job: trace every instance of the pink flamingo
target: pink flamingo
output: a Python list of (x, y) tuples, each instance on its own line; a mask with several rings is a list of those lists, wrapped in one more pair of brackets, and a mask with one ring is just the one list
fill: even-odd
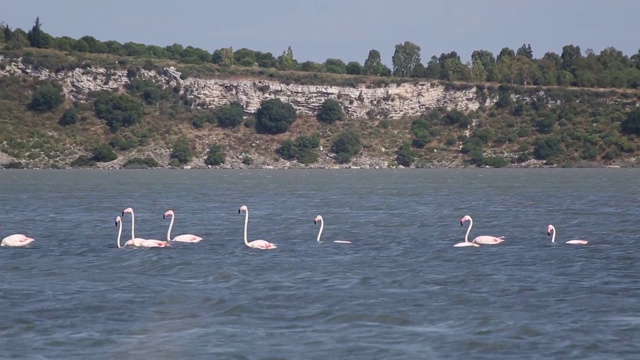
[(165, 219), (169, 216), (171, 216), (171, 220), (169, 228), (167, 234), (167, 241), (172, 241), (192, 243), (196, 243), (201, 241), (202, 239), (201, 237), (191, 234), (184, 234), (176, 236), (172, 239), (170, 235), (174, 221), (175, 215), (173, 210), (168, 210), (163, 214), (163, 219)]
[(132, 208), (128, 208), (122, 211), (122, 215), (123, 217), (126, 213), (130, 213), (132, 217), (131, 239), (125, 242), (124, 246), (147, 247), (169, 247), (170, 243), (169, 242), (151, 239), (136, 238), (134, 234), (135, 216)]
[(246, 246), (251, 248), (264, 249), (264, 250), (277, 248), (277, 245), (269, 242), (265, 240), (256, 240), (248, 242), (247, 230), (248, 224), (248, 219), (249, 213), (248, 208), (245, 204), (239, 208), (238, 213), (239, 214), (244, 211), (245, 213), (244, 236), (244, 241)]
[[(504, 240), (503, 236), (499, 237), (482, 235), (484, 236), (479, 236), (475, 238), (472, 243), (480, 244), (485, 245), (490, 245), (502, 243)], [(468, 242), (468, 236), (470, 232), (473, 225), (473, 220), (469, 215), (465, 215), (460, 221), (461, 226), (468, 220), (470, 224), (466, 233), (465, 238), (465, 242)], [(472, 246), (470, 245), (462, 245), (465, 246)]]
[[(314, 220), (314, 224), (317, 224), (319, 221), (321, 225), (319, 232), (317, 236), (317, 242), (321, 242), (321, 240), (320, 240), (324, 225), (324, 223), (323, 219), (321, 215), (317, 215), (315, 219)], [(337, 240), (332, 242), (337, 243), (351, 244), (353, 242), (346, 240)]]
[(25, 236), (27, 235), (21, 234), (12, 234), (2, 239), (0, 243), (0, 246), (13, 247), (23, 247), (28, 245), (34, 241), (36, 239)]
[[(548, 231), (547, 229), (548, 236), (552, 236), (552, 243), (555, 243), (556, 231), (555, 227), (552, 224), (548, 225)], [(565, 242), (567, 243), (565, 244), (580, 245), (585, 245), (589, 242), (586, 240), (570, 240)]]

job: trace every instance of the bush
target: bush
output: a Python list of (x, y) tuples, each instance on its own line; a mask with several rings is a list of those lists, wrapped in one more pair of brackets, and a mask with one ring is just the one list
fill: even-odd
[(317, 113), (317, 120), (330, 124), (334, 123), (339, 120), (343, 119), (344, 115), (345, 115), (342, 106), (340, 102), (334, 99), (329, 98), (324, 101)]
[(75, 109), (76, 108), (71, 107), (66, 110), (58, 121), (58, 124), (62, 126), (67, 126), (72, 125), (76, 123), (78, 118), (78, 115)]
[(226, 128), (232, 128), (236, 127), (242, 123), (244, 116), (244, 108), (239, 102), (233, 102), (230, 104), (219, 108), (215, 111), (215, 115), (219, 126)]
[(332, 142), (331, 151), (337, 155), (337, 159), (339, 163), (346, 163), (350, 162), (352, 157), (356, 155), (360, 152), (362, 148), (362, 144), (360, 138), (358, 134), (352, 130), (345, 130), (336, 137)]
[(482, 143), (479, 139), (475, 138), (467, 138), (464, 142), (464, 143), (461, 149), (461, 153), (466, 154), (468, 154), (474, 151), (481, 151), (483, 147)]
[(215, 144), (209, 148), (204, 163), (209, 166), (217, 166), (225, 163), (225, 155), (221, 145)]
[(292, 105), (283, 103), (280, 99), (270, 99), (262, 102), (261, 105), (256, 114), (257, 119), (256, 128), (260, 133), (277, 134), (286, 132), (291, 124), (295, 123), (296, 117), (296, 112)]
[(37, 112), (45, 112), (54, 110), (58, 108), (64, 101), (64, 97), (62, 93), (62, 89), (58, 86), (48, 84), (44, 84), (46, 85), (39, 86), (33, 94), (31, 101), (28, 106), (30, 110)]
[(496, 156), (491, 156), (493, 157), (485, 157), (483, 161), (483, 165), (492, 167), (497, 168), (507, 167), (508, 163), (504, 158)]
[(250, 166), (252, 165), (254, 161), (252, 157), (247, 155), (245, 155), (242, 160), (242, 163), (245, 165)]
[(128, 140), (121, 136), (116, 136), (109, 141), (109, 146), (115, 149), (118, 149), (122, 151), (125, 151), (135, 147), (135, 143), (131, 142), (133, 141)]
[(563, 155), (565, 150), (559, 137), (552, 135), (538, 139), (534, 148), (534, 155), (536, 159), (541, 160), (547, 160), (552, 162), (556, 161)]
[(412, 149), (410, 144), (405, 142), (401, 145), (397, 151), (396, 156), (396, 160), (397, 164), (406, 167), (410, 167), (414, 160), (415, 159), (415, 155)]
[(193, 159), (193, 151), (191, 147), (187, 138), (183, 137), (177, 140), (172, 149), (170, 156), (170, 160), (175, 160), (174, 164), (177, 162), (178, 165), (185, 164), (189, 162)]
[(280, 147), (275, 151), (283, 160), (294, 160), (294, 159), (303, 164), (310, 164), (316, 162), (318, 158), (318, 156), (314, 149), (319, 148), (320, 140), (317, 135), (305, 136), (304, 135), (298, 137), (293, 141), (289, 139), (282, 141)]
[(22, 162), (18, 161), (12, 161), (3, 165), (4, 169), (24, 169), (24, 165)]
[(623, 133), (627, 134), (631, 134), (640, 135), (640, 108), (629, 113), (626, 119), (621, 123), (620, 128)]
[(69, 166), (76, 168), (92, 167), (96, 165), (96, 162), (94, 161), (89, 157), (85, 155), (81, 155), (69, 164), (71, 165)]
[(122, 127), (129, 127), (139, 122), (143, 117), (143, 106), (141, 102), (134, 98), (126, 94), (117, 95), (108, 93), (103, 93), (98, 96), (94, 103), (94, 109), (96, 116), (100, 119), (105, 120), (107, 125), (113, 133)]
[(154, 159), (150, 157), (143, 158), (133, 158), (128, 160), (123, 164), (123, 168), (128, 169), (138, 169), (155, 168), (160, 167), (159, 163)]
[(105, 144), (102, 144), (95, 147), (92, 152), (91, 160), (97, 162), (109, 162), (117, 159), (118, 158), (117, 154), (113, 151), (109, 145)]

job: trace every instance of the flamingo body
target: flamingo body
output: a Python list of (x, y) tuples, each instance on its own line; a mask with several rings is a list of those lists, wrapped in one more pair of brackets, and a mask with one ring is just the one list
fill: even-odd
[[(323, 218), (321, 215), (317, 215), (315, 219), (314, 220), (314, 224), (320, 223), (321, 224), (317, 237), (317, 242), (321, 242), (320, 238), (323, 231), (324, 223)], [(348, 240), (335, 240), (334, 243), (351, 244), (352, 242)]]
[(487, 245), (491, 245), (498, 244), (504, 242), (504, 237), (486, 236), (487, 235), (478, 236), (471, 242), (468, 241), (468, 237), (470, 232), (473, 225), (473, 220), (469, 215), (465, 215), (460, 221), (461, 227), (467, 221), (469, 221), (469, 226), (467, 231), (465, 235), (465, 242), (454, 245), (454, 247), (471, 246), (474, 245), (460, 245), (466, 243)]
[(454, 246), (455, 247), (479, 247), (479, 245), (477, 243), (465, 241), (465, 242), (456, 243)]
[[(132, 208), (128, 208), (122, 211), (122, 215), (123, 217), (126, 213), (130, 213), (132, 218), (131, 239), (125, 242), (124, 246), (143, 247), (148, 247), (146, 248), (155, 247), (168, 247), (170, 246), (169, 242), (151, 239), (136, 238), (134, 234), (135, 216)], [(121, 225), (121, 221), (118, 216), (116, 219), (116, 226), (119, 222)], [(119, 244), (120, 235), (119, 233), (118, 242), (118, 246)]]
[(171, 216), (171, 220), (167, 234), (167, 241), (172, 241), (190, 243), (195, 243), (200, 242), (204, 238), (191, 234), (184, 234), (176, 236), (171, 240), (171, 232), (173, 224), (175, 219), (175, 215), (173, 210), (169, 210), (163, 214), (163, 218), (167, 219), (167, 217)]
[(13, 247), (23, 247), (28, 245), (34, 241), (36, 239), (25, 236), (27, 235), (21, 234), (14, 234), (6, 237), (1, 240), (0, 245), (0, 246)]
[[(552, 236), (552, 243), (555, 243), (556, 231), (555, 227), (554, 226), (550, 224), (547, 231), (548, 236)], [(585, 240), (580, 240), (576, 239), (574, 240), (570, 240), (565, 242), (566, 244), (577, 245), (587, 245), (589, 241)]]
[(238, 214), (245, 212), (244, 236), (244, 241), (246, 246), (250, 248), (263, 249), (261, 250), (276, 249), (277, 245), (269, 242), (265, 240), (256, 240), (249, 242), (247, 233), (248, 221), (248, 208), (246, 205), (242, 205), (238, 211)]

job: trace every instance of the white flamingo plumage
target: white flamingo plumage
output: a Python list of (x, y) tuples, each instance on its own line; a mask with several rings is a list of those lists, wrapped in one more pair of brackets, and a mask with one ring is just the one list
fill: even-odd
[(175, 214), (173, 210), (169, 210), (164, 213), (163, 218), (165, 219), (171, 215), (171, 221), (167, 233), (167, 241), (173, 241), (191, 243), (195, 243), (200, 242), (204, 238), (191, 234), (184, 234), (175, 236), (172, 240), (171, 236), (171, 232), (172, 228), (175, 218)]
[[(555, 227), (554, 226), (550, 224), (547, 231), (548, 236), (552, 236), (552, 243), (555, 243), (556, 231)], [(570, 240), (565, 242), (566, 244), (577, 245), (587, 245), (589, 241), (585, 240), (579, 240), (575, 239), (577, 240)]]
[(135, 216), (132, 208), (126, 208), (122, 213), (123, 217), (126, 213), (130, 213), (132, 218), (131, 233), (131, 239), (125, 242), (124, 246), (145, 247), (167, 247), (171, 246), (169, 242), (152, 239), (136, 238), (134, 232), (135, 220)]
[[(320, 238), (323, 231), (324, 223), (323, 217), (321, 215), (317, 215), (315, 219), (314, 220), (314, 224), (317, 224), (319, 221), (321, 225), (317, 236), (317, 242), (321, 242)], [(351, 244), (352, 242), (348, 240), (336, 240), (332, 242), (336, 243)]]
[[(482, 235), (476, 237), (471, 243), (486, 245), (492, 245), (501, 243), (505, 241), (503, 236), (499, 237)], [(469, 243), (468, 236), (470, 232), (473, 225), (473, 220), (469, 215), (465, 215), (460, 221), (461, 227), (467, 220), (470, 223), (467, 231), (465, 237), (465, 243)], [(463, 246), (474, 246), (472, 245), (460, 245)], [(457, 246), (463, 243), (460, 243), (455, 245)]]
[(0, 246), (7, 247), (23, 247), (28, 245), (32, 243), (35, 239), (27, 236), (23, 234), (13, 234), (3, 238), (0, 242)]
[(244, 211), (245, 213), (244, 236), (244, 241), (246, 246), (252, 248), (262, 249), (264, 250), (273, 249), (277, 248), (277, 245), (269, 242), (265, 240), (256, 240), (249, 242), (247, 233), (248, 221), (249, 212), (247, 207), (248, 206), (244, 205), (239, 208), (238, 213), (239, 214)]

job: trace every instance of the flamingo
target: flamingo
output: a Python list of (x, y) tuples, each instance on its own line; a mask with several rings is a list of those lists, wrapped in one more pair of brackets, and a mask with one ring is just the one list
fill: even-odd
[(126, 213), (130, 213), (132, 217), (131, 239), (125, 242), (124, 246), (147, 247), (169, 247), (170, 243), (163, 241), (151, 239), (136, 238), (134, 234), (134, 228), (135, 220), (134, 213), (132, 208), (126, 208), (122, 213), (123, 217)]
[(163, 214), (163, 219), (165, 219), (169, 216), (171, 216), (171, 220), (169, 228), (167, 234), (167, 241), (172, 241), (192, 243), (196, 243), (202, 240), (202, 238), (198, 236), (191, 234), (184, 234), (176, 236), (172, 239), (171, 239), (170, 235), (174, 221), (175, 215), (173, 210), (168, 210)]
[[(502, 243), (504, 240), (503, 236), (499, 237), (482, 235), (484, 236), (479, 236), (473, 239), (472, 243), (486, 245), (490, 245)], [(460, 221), (461, 226), (468, 220), (470, 224), (466, 233), (465, 238), (465, 242), (468, 242), (468, 236), (470, 232), (473, 225), (473, 220), (469, 215), (465, 215)], [(472, 245), (460, 245), (463, 246), (474, 246)], [(458, 245), (460, 244), (455, 244)]]
[[(321, 242), (321, 240), (320, 240), (324, 225), (324, 223), (323, 219), (321, 215), (317, 215), (315, 219), (314, 220), (314, 224), (317, 224), (319, 221), (321, 225), (320, 228), (317, 238), (317, 242)], [(351, 241), (345, 240), (337, 240), (333, 242), (336, 243), (340, 243), (351, 244)]]
[(252, 248), (262, 249), (264, 250), (277, 248), (277, 245), (269, 242), (265, 240), (255, 240), (248, 243), (247, 236), (247, 231), (249, 211), (248, 210), (248, 206), (244, 205), (239, 208), (238, 213), (239, 214), (244, 211), (245, 213), (244, 236), (244, 241), (246, 246)]
[(25, 236), (27, 235), (21, 234), (12, 234), (2, 239), (0, 243), (0, 246), (15, 247), (23, 247), (28, 245), (34, 241), (36, 239)]
[[(554, 226), (550, 224), (547, 231), (548, 236), (552, 236), (552, 243), (555, 243), (556, 231), (555, 227)], [(585, 245), (589, 242), (586, 240), (570, 240), (565, 242), (567, 243), (565, 244), (580, 245)], [(552, 234), (553, 231), (553, 236)]]

